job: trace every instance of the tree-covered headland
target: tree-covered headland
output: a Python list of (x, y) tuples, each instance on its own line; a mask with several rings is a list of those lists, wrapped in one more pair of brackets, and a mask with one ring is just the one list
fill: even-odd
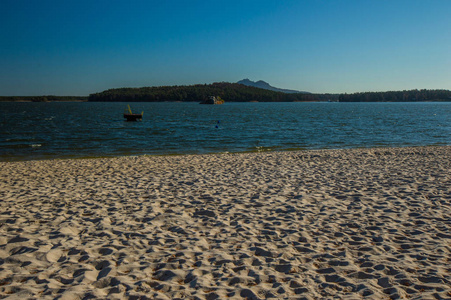
[(166, 86), (156, 87), (126, 88), (112, 89), (89, 95), (89, 101), (135, 102), (179, 101), (186, 102), (201, 102), (207, 100), (209, 96), (219, 96), (227, 102), (248, 102), (252, 101), (265, 102), (283, 102), (306, 101), (317, 101), (338, 100), (338, 95), (326, 94), (284, 93), (244, 85), (236, 83), (231, 83), (222, 82), (210, 84), (201, 84), (186, 86)]

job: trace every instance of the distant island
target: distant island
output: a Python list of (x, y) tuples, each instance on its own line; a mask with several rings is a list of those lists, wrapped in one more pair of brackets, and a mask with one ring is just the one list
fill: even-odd
[(253, 82), (247, 79), (234, 83), (221, 82), (210, 84), (201, 84), (186, 86), (171, 86), (111, 89), (98, 93), (89, 95), (89, 101), (132, 102), (182, 101), (183, 102), (201, 102), (205, 101), (212, 95), (221, 97), (227, 102), (328, 102), (408, 102), (433, 101), (451, 101), (451, 91), (447, 90), (421, 90), (399, 91), (377, 92), (369, 92), (349, 94), (316, 94), (275, 88), (263, 81)]
[(156, 87), (126, 88), (112, 89), (89, 95), (89, 101), (101, 101), (126, 102), (130, 101), (143, 102), (171, 101), (194, 102), (201, 102), (205, 101), (211, 96), (219, 96), (227, 102), (274, 102), (319, 101), (338, 100), (338, 94), (317, 94), (295, 93), (286, 93), (237, 83), (220, 82), (209, 84), (201, 84), (186, 86), (166, 86)]
[(212, 96), (219, 97), (228, 102), (426, 102), (440, 102), (451, 101), (451, 90), (429, 90), (423, 89), (419, 90), (376, 92), (368, 92), (348, 94), (311, 93), (277, 88), (261, 80), (254, 82), (248, 79), (243, 79), (236, 83), (220, 82), (209, 84), (200, 84), (185, 86), (166, 86), (131, 88), (131, 87), (111, 89), (89, 95), (88, 97), (78, 96), (0, 96), (0, 101), (18, 101), (37, 102), (72, 101), (111, 102), (204, 102)]

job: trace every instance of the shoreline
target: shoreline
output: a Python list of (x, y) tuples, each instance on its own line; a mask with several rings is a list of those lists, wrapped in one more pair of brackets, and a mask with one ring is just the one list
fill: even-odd
[(444, 299), (451, 297), (451, 221), (451, 146), (420, 146), (399, 148), (366, 148), (334, 150), (315, 150), (162, 156), (150, 155), (86, 159), (64, 159), (0, 162), (0, 297), (15, 299), (21, 297), (52, 299), (61, 296), (65, 299), (85, 298), (120, 299), (146, 297), (150, 299), (198, 298), (203, 299), (245, 298), (254, 299), (316, 299), (320, 298), (373, 299), (391, 298)]
[[(0, 155), (0, 163), (9, 162), (45, 161), (50, 160), (68, 160), (75, 159), (73, 160), (94, 159), (109, 159), (124, 157), (140, 157), (142, 156), (157, 157), (164, 156), (162, 157), (203, 155), (222, 155), (237, 154), (260, 153), (286, 153), (297, 152), (320, 151), (346, 151), (353, 150), (390, 149), (425, 148), (432, 147), (430, 148), (439, 147), (451, 147), (451, 145), (419, 145), (417, 146), (407, 145), (405, 146), (394, 146), (368, 147), (332, 148), (304, 149), (292, 149), (272, 150), (271, 148), (262, 150), (251, 150), (236, 152), (225, 151), (221, 152), (195, 153), (180, 153), (158, 154), (144, 154), (140, 153), (125, 155), (101, 155), (81, 156), (67, 155), (49, 158), (45, 157), (29, 158)], [(9, 157), (8, 161), (4, 158)]]

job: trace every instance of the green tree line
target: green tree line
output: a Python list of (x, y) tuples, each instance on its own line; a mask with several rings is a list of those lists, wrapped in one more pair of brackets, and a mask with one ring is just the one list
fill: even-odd
[(251, 101), (266, 102), (282, 102), (305, 101), (318, 101), (337, 100), (339, 95), (323, 94), (304, 94), (300, 93), (290, 94), (253, 87), (235, 83), (220, 82), (211, 84), (200, 84), (188, 86), (171, 86), (110, 89), (99, 93), (91, 94), (88, 101), (136, 102), (178, 101), (187, 102), (199, 102), (207, 100), (209, 96), (219, 96), (227, 102), (247, 102)]
[(22, 101), (33, 102), (44, 102), (65, 101), (88, 101), (88, 97), (84, 96), (57, 96), (50, 95), (46, 96), (0, 96), (0, 102), (11, 102), (9, 101), (16, 102)]
[(339, 101), (342, 102), (409, 102), (432, 101), (451, 101), (451, 91), (447, 90), (427, 90), (423, 89), (421, 90), (398, 91), (376, 92), (369, 92), (349, 94), (343, 94), (339, 95)]

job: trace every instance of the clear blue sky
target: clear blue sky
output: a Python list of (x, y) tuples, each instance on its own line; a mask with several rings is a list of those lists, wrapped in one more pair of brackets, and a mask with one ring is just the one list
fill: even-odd
[(274, 86), (320, 93), (327, 92), (331, 93), (415, 89), (451, 89), (451, 0), (310, 0), (286, 1), (252, 0), (202, 1), (190, 0), (128, 1), (102, 0), (0, 0), (0, 95), (85, 95), (111, 88), (210, 83), (220, 81), (235, 82), (244, 78), (267, 81)]

